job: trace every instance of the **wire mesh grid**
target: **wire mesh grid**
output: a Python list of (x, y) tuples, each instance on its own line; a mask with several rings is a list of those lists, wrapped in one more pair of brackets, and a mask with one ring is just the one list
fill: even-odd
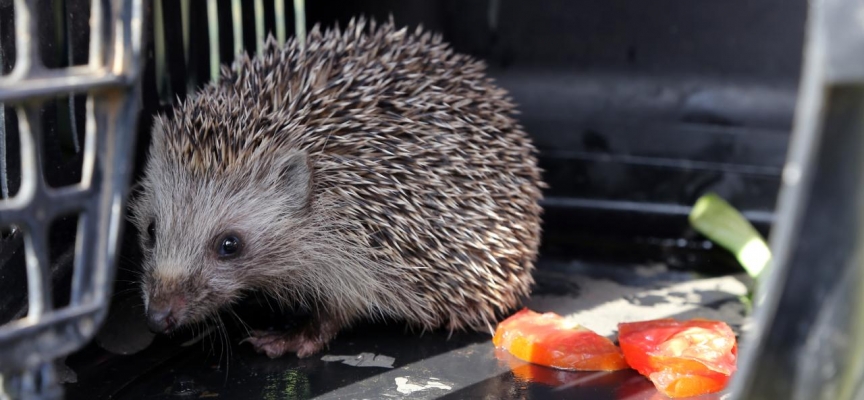
[[(95, 0), (90, 3), (88, 63), (64, 68), (48, 68), (42, 60), (38, 45), (39, 25), (43, 20), (37, 0), (14, 0), (15, 65), (10, 74), (0, 77), (0, 103), (15, 108), (20, 156), (20, 186), (14, 196), (0, 200), (0, 226), (23, 234), (27, 280), (27, 315), (0, 327), (0, 397), (40, 398), (56, 397), (61, 394), (52, 363), (57, 358), (69, 354), (91, 338), (107, 312), (132, 163), (131, 159), (140, 100), (138, 82), (141, 52), (142, 0)], [(47, 98), (71, 94), (86, 93), (86, 110), (81, 179), (77, 184), (54, 188), (46, 182), (44, 167), (45, 131), (40, 107)], [(48, 229), (54, 219), (71, 214), (78, 216), (71, 292), (68, 306), (54, 309), (48, 250)]]

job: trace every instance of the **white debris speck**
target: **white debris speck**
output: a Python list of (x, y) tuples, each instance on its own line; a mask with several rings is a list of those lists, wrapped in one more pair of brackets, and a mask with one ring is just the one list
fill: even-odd
[(377, 355), (373, 353), (363, 353), (356, 355), (326, 355), (321, 358), (322, 361), (329, 362), (337, 362), (341, 361), (344, 364), (360, 367), (371, 367), (392, 368), (395, 361), (395, 358), (383, 355)]
[(410, 394), (419, 391), (430, 389), (437, 389), (450, 390), (453, 388), (438, 381), (434, 378), (430, 378), (425, 385), (410, 383), (407, 377), (396, 377), (395, 380), (397, 387), (397, 391), (404, 394)]

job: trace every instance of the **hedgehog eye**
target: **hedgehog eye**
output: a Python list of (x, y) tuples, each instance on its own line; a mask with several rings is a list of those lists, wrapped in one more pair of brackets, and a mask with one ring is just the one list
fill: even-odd
[(219, 239), (218, 244), (217, 250), (220, 258), (230, 258), (238, 255), (242, 247), (242, 243), (238, 236), (232, 234), (228, 234)]
[(156, 228), (155, 221), (151, 221), (146, 230), (147, 234), (146, 243), (149, 248), (151, 248), (155, 246), (156, 236)]

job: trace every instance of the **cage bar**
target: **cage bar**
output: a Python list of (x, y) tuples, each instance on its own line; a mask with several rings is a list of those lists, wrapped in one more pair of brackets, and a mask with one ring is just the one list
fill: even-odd
[[(0, 200), (0, 224), (21, 228), (24, 234), (28, 288), (28, 312), (26, 317), (0, 326), (0, 372), (3, 376), (0, 396), (54, 398), (61, 394), (52, 362), (78, 348), (91, 338), (107, 312), (122, 218), (131, 167), (129, 162), (136, 126), (139, 100), (137, 82), (140, 73), (142, 14), (142, 0), (96, 0), (91, 3), (89, 64), (56, 69), (44, 68), (38, 52), (38, 15), (35, 1), (15, 0), (16, 61), (11, 74), (0, 77), (0, 103), (14, 105), (18, 114), (21, 160), (21, 187), (13, 198)], [(48, 186), (43, 173), (41, 108), (43, 99), (83, 93), (88, 94), (86, 129), (83, 151), (82, 179), (78, 184), (54, 189)], [(70, 305), (54, 310), (53, 305), (47, 234), (52, 220), (69, 213), (78, 214), (78, 229)]]

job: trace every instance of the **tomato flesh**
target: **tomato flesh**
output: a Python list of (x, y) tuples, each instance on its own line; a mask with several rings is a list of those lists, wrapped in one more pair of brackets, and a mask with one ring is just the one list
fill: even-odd
[(517, 358), (535, 364), (567, 370), (588, 371), (612, 371), (629, 368), (619, 348), (610, 340), (592, 331), (553, 313), (537, 313), (527, 309), (523, 309), (499, 324), (493, 338), (494, 345), (507, 351)]
[(660, 392), (672, 398), (693, 396), (717, 392), (723, 390), (736, 369), (737, 355), (737, 343), (734, 334), (729, 326), (723, 322), (697, 319), (685, 321), (670, 319), (656, 320), (619, 324), (619, 344), (626, 360), (630, 366), (651, 380)]

